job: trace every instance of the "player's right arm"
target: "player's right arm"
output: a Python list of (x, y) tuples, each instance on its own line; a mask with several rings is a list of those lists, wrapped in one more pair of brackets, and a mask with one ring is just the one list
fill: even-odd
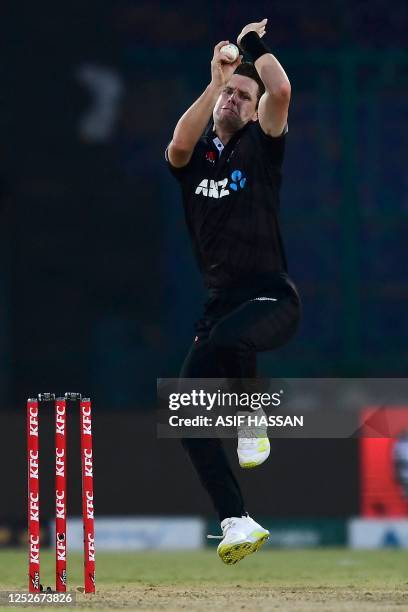
[(230, 41), (222, 41), (215, 46), (213, 57), (211, 63), (211, 81), (203, 93), (183, 115), (178, 122), (174, 131), (173, 137), (167, 149), (168, 160), (170, 161), (171, 165), (178, 168), (187, 165), (190, 160), (196, 145), (208, 124), (217, 100), (224, 87), (241, 61), (241, 57), (231, 63), (228, 59), (220, 50), (222, 46), (226, 45)]

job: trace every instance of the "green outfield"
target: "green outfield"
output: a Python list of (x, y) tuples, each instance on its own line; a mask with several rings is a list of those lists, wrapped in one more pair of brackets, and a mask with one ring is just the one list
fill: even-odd
[[(313, 612), (368, 611), (394, 612), (408, 610), (408, 552), (399, 550), (363, 551), (350, 551), (346, 549), (292, 550), (274, 550), (268, 549), (249, 557), (236, 566), (225, 566), (218, 559), (214, 550), (191, 552), (149, 552), (129, 554), (97, 554), (97, 594), (89, 597), (77, 592), (77, 607), (107, 609), (123, 607), (140, 610), (211, 610), (225, 608), (230, 612), (234, 610), (269, 610)], [(0, 555), (0, 590), (27, 590), (26, 555), (23, 551), (2, 551)], [(69, 590), (76, 590), (82, 583), (82, 557), (78, 554), (70, 554), (68, 570)], [(54, 555), (50, 552), (43, 552), (41, 580), (44, 585), (54, 585)]]

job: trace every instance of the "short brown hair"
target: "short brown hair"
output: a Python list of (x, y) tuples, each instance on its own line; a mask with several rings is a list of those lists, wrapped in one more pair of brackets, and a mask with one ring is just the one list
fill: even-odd
[(253, 63), (247, 62), (241, 62), (233, 73), (236, 74), (248, 77), (254, 80), (258, 85), (257, 106), (261, 97), (265, 91), (265, 87)]

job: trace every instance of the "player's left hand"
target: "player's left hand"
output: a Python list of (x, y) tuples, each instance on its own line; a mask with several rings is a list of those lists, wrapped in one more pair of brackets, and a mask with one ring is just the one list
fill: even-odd
[(251, 31), (254, 31), (258, 34), (260, 38), (264, 36), (266, 31), (266, 26), (268, 19), (266, 18), (259, 22), (257, 22), (251, 23), (245, 26), (237, 38), (237, 45), (239, 46), (241, 40), (244, 35)]

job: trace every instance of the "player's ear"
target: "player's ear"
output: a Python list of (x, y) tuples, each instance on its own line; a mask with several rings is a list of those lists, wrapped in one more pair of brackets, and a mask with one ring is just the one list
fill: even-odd
[(258, 119), (258, 111), (256, 110), (253, 115), (252, 117), (252, 121), (257, 121)]

